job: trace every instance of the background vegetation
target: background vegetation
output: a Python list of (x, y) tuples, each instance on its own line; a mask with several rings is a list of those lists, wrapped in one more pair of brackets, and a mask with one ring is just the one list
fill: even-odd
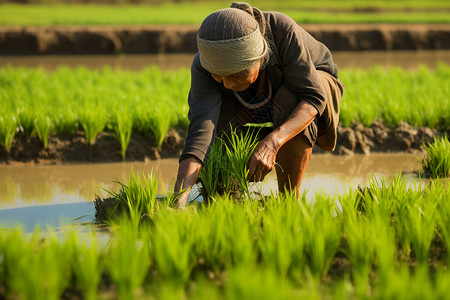
[[(23, 0), (27, 5), (5, 2), (0, 7), (0, 25), (68, 25), (167, 24), (200, 24), (207, 15), (216, 10), (229, 7), (232, 1), (180, 1), (128, 0), (71, 1), (49, 0)], [(265, 11), (276, 10), (287, 14), (299, 23), (426, 23), (450, 23), (450, 2), (443, 0), (419, 1), (408, 1), (404, 0), (388, 1), (371, 0), (367, 1), (357, 0), (335, 1), (326, 0), (312, 1), (275, 1), (257, 0), (248, 2)]]
[[(105, 130), (114, 133), (122, 145), (122, 155), (124, 156), (132, 132), (138, 132), (145, 135), (151, 134), (160, 148), (168, 130), (176, 125), (187, 129), (188, 121), (187, 116), (188, 110), (187, 97), (190, 85), (190, 75), (188, 70), (162, 72), (157, 68), (149, 68), (139, 72), (133, 72), (117, 69), (105, 68), (101, 70), (90, 70), (83, 68), (71, 69), (63, 66), (54, 72), (47, 73), (41, 69), (34, 69), (5, 67), (0, 69), (0, 103), (0, 145), (8, 150), (16, 134), (27, 136), (39, 136), (45, 149), (49, 134), (72, 133), (83, 130), (90, 145), (94, 144), (97, 134)], [(354, 122), (360, 122), (367, 126), (371, 125), (374, 120), (380, 120), (387, 126), (394, 127), (403, 121), (415, 126), (427, 126), (431, 128), (448, 128), (450, 124), (450, 85), (450, 67), (441, 63), (434, 71), (423, 67), (416, 71), (405, 71), (398, 68), (383, 69), (379, 66), (368, 70), (342, 70), (339, 77), (347, 87), (340, 106), (341, 110), (340, 121), (343, 126), (347, 126)]]

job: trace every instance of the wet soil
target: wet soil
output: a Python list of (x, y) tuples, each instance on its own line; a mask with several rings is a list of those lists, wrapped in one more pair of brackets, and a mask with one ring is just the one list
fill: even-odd
[[(37, 137), (25, 137), (18, 134), (14, 139), (9, 154), (3, 149), (0, 150), (0, 162), (5, 163), (23, 162), (24, 163), (48, 163), (71, 162), (109, 162), (122, 161), (120, 143), (113, 133), (107, 132), (103, 132), (98, 135), (94, 145), (90, 147), (85, 137), (84, 132), (80, 131), (73, 134), (60, 134), (49, 136), (48, 145), (47, 149), (43, 149), (43, 145)], [(133, 133), (126, 153), (126, 160), (131, 161), (141, 161), (158, 159), (168, 157), (175, 157), (179, 155), (184, 146), (185, 129), (173, 128), (167, 133), (161, 149), (158, 149), (155, 140), (151, 135), (147, 136), (137, 133)]]
[[(126, 53), (193, 53), (197, 51), (196, 40), (198, 25), (140, 25), (130, 25), (126, 26), (44, 26), (28, 27), (6, 26), (0, 28), (0, 55), (65, 54), (103, 54)], [(325, 44), (333, 51), (390, 50), (415, 50), (426, 49), (435, 50), (450, 49), (450, 24), (306, 24), (302, 26), (317, 39)]]
[[(14, 138), (9, 154), (4, 149), (0, 149), (0, 163), (6, 164), (23, 163), (50, 163), (73, 162), (108, 162), (123, 161), (120, 153), (121, 147), (119, 142), (112, 133), (104, 132), (100, 134), (91, 149), (88, 144), (83, 132), (79, 131), (74, 134), (61, 134), (50, 136), (47, 149), (43, 149), (41, 141), (36, 137), (26, 137), (18, 135)], [(380, 122), (375, 122), (368, 128), (359, 123), (355, 123), (348, 127), (338, 127), (338, 142), (334, 154), (345, 155), (359, 153), (368, 154), (372, 152), (410, 152), (423, 150), (423, 143), (432, 142), (435, 137), (445, 134), (450, 135), (450, 128), (443, 130), (439, 130), (422, 127), (414, 127), (406, 123), (402, 123), (396, 128), (388, 128)], [(151, 135), (147, 136), (137, 133), (133, 133), (126, 154), (126, 161), (140, 161), (153, 160), (161, 158), (176, 158), (181, 154), (185, 141), (186, 130), (181, 128), (173, 128), (167, 134), (160, 150), (157, 146), (154, 139)], [(325, 153), (320, 148), (316, 147), (312, 150), (316, 153)]]

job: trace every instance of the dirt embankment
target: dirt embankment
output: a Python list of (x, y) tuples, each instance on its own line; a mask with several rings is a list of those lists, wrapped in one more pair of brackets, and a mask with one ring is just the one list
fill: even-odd
[[(134, 26), (53, 26), (31, 27), (0, 27), (0, 55), (71, 54), (158, 53), (191, 53), (197, 51), (196, 40), (197, 26), (156, 25)], [(319, 25), (303, 25), (304, 28), (333, 51), (390, 50), (418, 50), (422, 49), (435, 50), (450, 49), (450, 24), (336, 24)]]
[[(122, 160), (120, 153), (121, 148), (118, 140), (110, 133), (101, 133), (90, 151), (83, 132), (69, 135), (65, 134), (50, 136), (47, 149), (42, 149), (42, 144), (37, 137), (27, 138), (18, 136), (14, 139), (10, 153), (6, 153), (4, 149), (0, 149), (0, 163), (49, 163), (72, 162), (109, 162)], [(394, 129), (388, 128), (380, 122), (376, 122), (369, 128), (357, 123), (353, 124), (349, 127), (338, 127), (338, 143), (334, 154), (345, 154), (379, 152), (410, 152), (423, 150), (422, 142), (433, 142), (434, 137), (445, 134), (450, 135), (450, 130), (440, 131), (422, 127), (413, 127), (405, 123)], [(167, 134), (161, 149), (157, 149), (155, 141), (151, 136), (145, 136), (138, 134), (133, 134), (127, 151), (127, 161), (141, 161), (169, 157), (178, 157), (184, 146), (186, 131), (182, 129), (171, 129)], [(313, 152), (319, 153), (324, 152), (316, 147)]]

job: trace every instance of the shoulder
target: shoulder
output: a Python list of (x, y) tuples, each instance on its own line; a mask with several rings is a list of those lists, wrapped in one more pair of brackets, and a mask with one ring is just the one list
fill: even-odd
[(267, 12), (263, 12), (264, 15), (266, 19), (267, 24), (273, 32), (288, 32), (294, 30), (292, 29), (299, 25), (292, 19), (292, 18), (285, 14), (278, 12), (273, 11), (269, 11)]

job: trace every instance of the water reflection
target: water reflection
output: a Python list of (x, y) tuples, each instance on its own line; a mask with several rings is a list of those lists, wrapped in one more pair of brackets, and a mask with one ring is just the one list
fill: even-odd
[[(44, 165), (0, 166), (0, 228), (9, 228), (21, 225), (28, 231), (32, 231), (36, 225), (58, 227), (70, 224), (88, 223), (94, 219), (94, 207), (92, 202), (96, 193), (103, 197), (108, 194), (101, 187), (118, 191), (119, 185), (112, 183), (115, 179), (123, 181), (129, 178), (132, 168), (135, 173), (146, 174), (153, 169), (159, 184), (158, 194), (164, 194), (171, 190), (174, 182), (178, 165), (178, 159), (164, 159), (159, 161), (124, 163), (92, 164), (58, 165)], [(371, 177), (392, 179), (397, 172), (406, 173), (420, 169), (420, 163), (415, 154), (379, 154), (344, 156), (340, 156), (324, 154), (315, 154), (312, 158), (301, 189), (307, 193), (307, 198), (313, 201), (316, 193), (323, 193), (333, 195), (347, 191), (351, 187), (368, 184)], [(260, 191), (265, 194), (278, 191), (275, 172), (271, 172), (263, 183), (256, 184), (251, 189)], [(415, 183), (420, 179), (410, 172), (406, 180)], [(82, 230), (98, 230), (90, 228), (83, 227)]]
[(129, 178), (132, 168), (136, 173), (146, 174), (153, 170), (158, 180), (158, 193), (165, 194), (174, 182), (178, 163), (177, 159), (166, 159), (151, 162), (127, 163), (89, 164), (61, 165), (44, 165), (0, 166), (0, 209), (47, 204), (83, 202), (93, 201), (96, 193), (104, 198), (107, 194), (103, 189), (117, 191), (120, 186), (112, 182), (118, 180), (123, 181)]
[[(165, 194), (171, 190), (176, 177), (178, 159), (163, 159), (147, 162), (92, 164), (57, 165), (44, 165), (0, 166), (0, 209), (48, 204), (87, 202), (93, 202), (96, 193), (103, 197), (108, 194), (101, 188), (118, 191), (119, 185), (112, 182), (117, 179), (123, 181), (129, 178), (132, 168), (136, 173), (145, 174), (153, 170), (158, 181), (158, 194)], [(312, 158), (304, 180), (303, 189), (313, 191), (324, 188), (328, 191), (335, 190), (335, 186), (345, 186), (361, 184), (366, 184), (372, 174), (392, 178), (396, 172), (409, 172), (420, 169), (420, 163), (416, 154), (379, 154), (344, 156), (340, 156), (324, 154), (315, 154)], [(271, 172), (265, 182), (259, 188), (263, 191), (277, 191), (275, 172)]]

